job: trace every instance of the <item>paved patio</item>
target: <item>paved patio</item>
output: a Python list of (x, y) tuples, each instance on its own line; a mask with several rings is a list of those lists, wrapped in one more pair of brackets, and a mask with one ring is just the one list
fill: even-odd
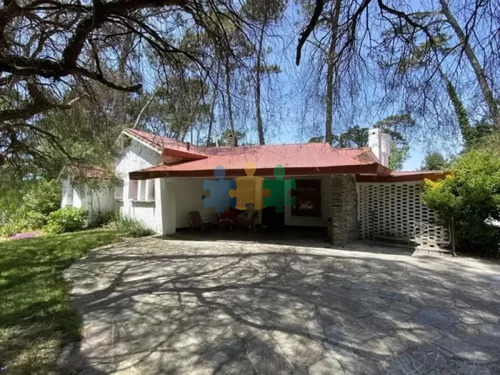
[(68, 346), (60, 361), (77, 373), (94, 374), (427, 374), (500, 374), (500, 265), (479, 260), (441, 256), (414, 256), (231, 241), (189, 241), (149, 238), (129, 241), (91, 252), (65, 272), (72, 286), (72, 299), (85, 320), (82, 345)]

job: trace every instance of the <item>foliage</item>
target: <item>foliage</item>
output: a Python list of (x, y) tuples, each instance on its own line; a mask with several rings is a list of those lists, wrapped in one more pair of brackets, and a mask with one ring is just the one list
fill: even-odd
[(15, 234), (21, 233), (27, 230), (36, 230), (42, 228), (47, 222), (47, 216), (50, 212), (59, 209), (61, 189), (60, 184), (55, 181), (38, 180), (36, 181), (26, 181), (15, 188), (5, 188), (1, 190), (2, 195), (0, 198), (0, 236), (10, 237)]
[(448, 223), (454, 218), (457, 235), (457, 245), (459, 249), (479, 254), (497, 254), (500, 240), (500, 231), (496, 228), (485, 223), (488, 218), (500, 220), (500, 150), (493, 152), (489, 150), (472, 150), (459, 157), (452, 165), (451, 174), (444, 179), (436, 182), (426, 181), (426, 188), (422, 196), (424, 203), (438, 212), (444, 221)]
[(0, 242), (0, 340), (1, 344), (0, 357), (0, 365), (8, 367), (7, 373), (12, 375), (31, 374), (55, 374), (55, 364), (63, 345), (80, 340), (81, 319), (75, 312), (71, 305), (67, 285), (61, 272), (91, 249), (119, 241), (122, 234), (109, 230), (94, 230), (67, 234)]
[[(407, 143), (404, 135), (407, 130), (415, 126), (416, 122), (409, 114), (398, 114), (389, 116), (381, 120), (374, 124), (374, 128), (382, 128), (384, 132), (390, 135), (392, 140), (391, 145), (391, 152), (389, 160), (389, 168), (395, 170), (402, 169), (404, 162), (408, 159), (410, 149)], [(333, 145), (343, 148), (348, 147), (367, 147), (368, 143), (369, 133), (368, 135), (369, 128), (363, 128), (357, 125), (349, 128), (346, 132), (333, 136)], [(313, 137), (308, 142), (323, 142), (325, 137)]]
[[(62, 171), (66, 171), (68, 166), (72, 168), (76, 165), (97, 165), (109, 171), (116, 155), (115, 144), (117, 138), (129, 118), (124, 117), (120, 114), (114, 112), (119, 110), (112, 107), (117, 101), (110, 91), (102, 89), (91, 99), (82, 100), (68, 111), (53, 111), (39, 121), (37, 125), (57, 138), (57, 145), (46, 141), (40, 137), (33, 137), (32, 142), (38, 145), (38, 149), (47, 157), (37, 155), (33, 158), (32, 162), (46, 179), (58, 179)], [(106, 114), (103, 108), (108, 108), (111, 113)], [(64, 149), (63, 153), (60, 148)]]
[(44, 215), (47, 215), (59, 208), (61, 197), (61, 184), (55, 180), (48, 181), (42, 180), (33, 184), (23, 198), (23, 201), (28, 210), (38, 212)]
[(28, 211), (26, 215), (28, 221), (28, 225), (30, 229), (39, 229), (46, 225), (47, 224), (48, 216), (36, 211)]
[(240, 131), (237, 131), (233, 133), (229, 128), (221, 133), (216, 142), (212, 142), (207, 146), (211, 147), (222, 146), (222, 147), (227, 146), (229, 146), (229, 135), (234, 134), (236, 138), (237, 145), (241, 145), (245, 144), (241, 141), (245, 138), (245, 133)]
[(399, 146), (394, 142), (391, 142), (391, 150), (389, 158), (389, 168), (393, 170), (400, 170), (403, 168), (404, 162), (408, 159), (409, 155), (410, 147), (406, 144)]
[(323, 136), (314, 136), (316, 137), (311, 137), (308, 141), (308, 143), (321, 143), (325, 142), (325, 137)]
[(124, 217), (120, 217), (117, 215), (116, 219), (109, 223), (108, 228), (121, 232), (131, 237), (143, 237), (155, 234), (151, 229), (147, 228), (144, 224), (139, 221), (130, 218)]
[(0, 227), (0, 236), (5, 237), (9, 237), (15, 234), (21, 233), (29, 229), (31, 229), (29, 220), (24, 212), (16, 212), (7, 219)]
[(187, 134), (196, 124), (207, 122), (209, 114), (209, 106), (205, 103), (208, 92), (208, 86), (200, 79), (188, 78), (181, 75), (178, 77), (170, 78), (168, 88), (158, 88), (154, 93), (146, 95), (141, 102), (132, 102), (131, 109), (138, 106), (144, 107), (148, 104), (141, 119), (139, 126), (142, 129), (156, 133), (165, 135), (175, 140), (184, 141)]
[(47, 224), (43, 229), (48, 233), (53, 233), (51, 234), (70, 232), (82, 229), (85, 223), (87, 216), (87, 211), (81, 208), (69, 207), (65, 207), (60, 209), (49, 214)]
[(3, 188), (5, 189), (0, 189), (0, 226), (2, 225), (3, 221), (9, 219), (10, 215), (17, 211), (22, 204), (23, 191), (19, 189)]
[(349, 147), (366, 147), (368, 144), (368, 128), (362, 128), (357, 125), (351, 127), (345, 132), (339, 135), (334, 135), (333, 142), (337, 146), (342, 148)]
[(432, 152), (427, 154), (424, 160), (424, 165), (422, 166), (422, 170), (426, 171), (439, 170), (445, 170), (449, 167), (449, 163), (443, 155), (439, 152)]
[(102, 212), (100, 211), (98, 212), (94, 212), (90, 213), (89, 222), (89, 227), (95, 228), (102, 227), (106, 226), (107, 225), (113, 221), (116, 220), (117, 216), (116, 212), (112, 211), (106, 211)]
[(256, 119), (257, 130), (259, 137), (259, 144), (265, 144), (265, 126), (262, 114), (262, 91), (263, 81), (268, 75), (282, 72), (280, 66), (276, 64), (266, 64), (266, 58), (271, 52), (271, 48), (265, 49), (265, 41), (268, 29), (273, 24), (277, 23), (283, 16), (285, 10), (286, 2), (282, 0), (246, 0), (242, 7), (241, 12), (245, 18), (256, 26), (256, 31), (253, 38), (255, 47), (253, 48), (255, 62), (252, 71), (252, 75), (248, 81), (253, 88), (255, 99)]

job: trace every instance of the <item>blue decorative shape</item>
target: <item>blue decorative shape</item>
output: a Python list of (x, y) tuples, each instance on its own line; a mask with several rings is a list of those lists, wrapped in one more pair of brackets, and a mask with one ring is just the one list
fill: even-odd
[(210, 196), (203, 199), (204, 205), (205, 208), (216, 207), (216, 213), (223, 213), (225, 208), (228, 207), (234, 208), (236, 204), (236, 198), (231, 198), (228, 192), (232, 189), (236, 189), (236, 184), (235, 180), (224, 180), (225, 174), (225, 168), (222, 166), (217, 166), (214, 171), (215, 180), (204, 180), (203, 187), (204, 191), (206, 190), (210, 191)]

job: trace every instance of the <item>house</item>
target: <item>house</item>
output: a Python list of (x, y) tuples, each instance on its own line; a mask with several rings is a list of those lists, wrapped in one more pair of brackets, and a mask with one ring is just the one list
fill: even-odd
[[(157, 135), (134, 129), (123, 130), (118, 141), (122, 150), (116, 164), (115, 174), (123, 182), (113, 193), (101, 192), (100, 202), (107, 210), (111, 206), (125, 216), (139, 220), (159, 234), (173, 234), (180, 228), (189, 227), (189, 211), (199, 211), (203, 219), (214, 221), (216, 212), (214, 207), (205, 207), (204, 200), (206, 193), (203, 186), (205, 180), (215, 180), (214, 171), (219, 166), (224, 166), (226, 179), (246, 176), (245, 165), (251, 161), (255, 166), (255, 176), (273, 179), (274, 168), (280, 164), (285, 167), (285, 179), (296, 179), (295, 205), (285, 206), (283, 215), (264, 208), (258, 220), (262, 225), (279, 224), (287, 226), (302, 226), (325, 227), (336, 245), (343, 245), (350, 241), (361, 239), (392, 241), (409, 241), (424, 229), (426, 234), (424, 244), (433, 247), (447, 242), (447, 234), (445, 229), (436, 224), (436, 214), (420, 202), (420, 193), (425, 178), (436, 179), (444, 177), (443, 172), (396, 172), (388, 169), (391, 138), (379, 129), (370, 129), (369, 134), (369, 148), (334, 148), (325, 143), (248, 146), (237, 147), (234, 137), (230, 141), (233, 146), (207, 148), (179, 142)], [(64, 182), (64, 194), (63, 205), (81, 206), (87, 200), (75, 199), (75, 194), (70, 178)]]

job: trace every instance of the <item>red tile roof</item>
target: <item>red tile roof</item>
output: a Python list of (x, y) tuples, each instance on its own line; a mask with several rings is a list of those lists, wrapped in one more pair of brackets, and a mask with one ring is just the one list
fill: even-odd
[(226, 176), (236, 176), (245, 175), (244, 169), (247, 162), (253, 162), (257, 168), (256, 175), (273, 175), (273, 168), (279, 164), (285, 167), (288, 175), (309, 175), (339, 173), (362, 173), (389, 174), (390, 170), (380, 165), (371, 150), (367, 148), (354, 149), (350, 148), (336, 149), (325, 143), (315, 143), (276, 145), (229, 147), (204, 147), (194, 146), (172, 140), (168, 138), (129, 128), (126, 132), (160, 151), (163, 147), (163, 155), (182, 157), (184, 161), (173, 164), (167, 163), (131, 173), (131, 178), (140, 179), (170, 176), (193, 176), (212, 177), (215, 168), (220, 165), (226, 168)]
[(204, 148), (192, 145), (188, 143), (179, 142), (166, 137), (135, 129), (126, 129), (124, 132), (145, 143), (163, 153), (164, 156), (169, 156), (180, 157), (186, 159), (197, 159), (206, 158), (203, 151)]
[(325, 143), (316, 143), (252, 146), (228, 147), (202, 147), (180, 142), (161, 136), (135, 129), (126, 129), (126, 133), (156, 149), (165, 156), (173, 156), (184, 160), (176, 163), (166, 163), (130, 173), (131, 179), (142, 179), (181, 176), (212, 177), (216, 167), (220, 165), (226, 169), (226, 176), (238, 176), (245, 175), (245, 166), (247, 162), (253, 162), (256, 167), (255, 175), (266, 176), (272, 176), (274, 167), (279, 164), (285, 166), (287, 175), (316, 175), (342, 173), (357, 174), (357, 182), (390, 182), (421, 181), (426, 178), (435, 180), (447, 176), (445, 171), (393, 171), (379, 164), (375, 156), (369, 148), (348, 148), (336, 149)]

